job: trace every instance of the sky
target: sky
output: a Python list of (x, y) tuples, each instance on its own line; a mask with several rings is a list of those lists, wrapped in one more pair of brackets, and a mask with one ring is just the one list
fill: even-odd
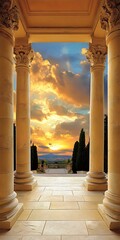
[[(89, 133), (90, 91), (90, 66), (86, 59), (85, 54), (85, 49), (89, 47), (87, 43), (33, 43), (32, 47), (35, 53), (34, 58), (31, 64), (30, 76), (31, 86), (30, 96), (31, 102), (31, 140), (37, 147), (38, 151), (38, 155), (42, 155), (50, 153), (54, 154), (63, 155), (72, 155), (73, 148), (74, 144), (79, 138), (80, 132), (83, 127), (86, 135), (86, 145), (89, 139)], [(106, 82), (105, 84), (105, 90), (106, 88)]]

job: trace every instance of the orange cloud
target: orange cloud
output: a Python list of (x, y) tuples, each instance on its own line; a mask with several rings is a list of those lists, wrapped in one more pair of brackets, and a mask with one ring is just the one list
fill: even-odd
[(89, 78), (87, 74), (88, 74), (89, 64), (84, 64), (83, 66), (83, 70), (81, 74), (75, 74), (71, 72), (66, 71), (62, 72), (61, 71), (58, 64), (56, 65), (51, 65), (49, 61), (43, 59), (39, 53), (35, 53), (35, 58), (31, 66), (31, 70), (32, 88), (36, 83), (39, 89), (40, 85), (44, 86), (49, 85), (50, 90), (54, 92), (64, 99), (65, 100), (73, 104), (75, 104), (79, 106), (82, 105), (89, 105)]
[(82, 70), (81, 74), (75, 74), (71, 72), (67, 71), (62, 72), (58, 64), (51, 64), (48, 60), (44, 60), (39, 53), (35, 53), (35, 57), (32, 63), (31, 68), (31, 119), (32, 133), (31, 137), (32, 139), (38, 147), (39, 154), (50, 152), (50, 153), (55, 152), (59, 154), (72, 151), (73, 147), (75, 141), (78, 140), (81, 128), (87, 128), (88, 132), (88, 115), (81, 114), (80, 109), (89, 109), (89, 74), (88, 76), (89, 64), (85, 61), (81, 62)]

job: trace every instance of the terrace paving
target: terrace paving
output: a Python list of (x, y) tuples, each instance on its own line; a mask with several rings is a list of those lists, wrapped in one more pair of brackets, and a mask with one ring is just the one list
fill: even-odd
[(37, 186), (31, 191), (21, 191), (17, 192), (19, 201), (23, 203), (24, 209), (20, 216), (10, 231), (0, 231), (0, 239), (3, 240), (116, 240), (120, 239), (120, 232), (114, 232), (109, 230), (107, 226), (104, 222), (102, 218), (97, 209), (97, 205), (102, 202), (104, 196), (104, 192), (88, 192), (85, 188), (84, 183), (86, 174), (65, 174), (60, 170), (59, 174), (52, 173), (50, 174), (34, 174), (37, 181)]

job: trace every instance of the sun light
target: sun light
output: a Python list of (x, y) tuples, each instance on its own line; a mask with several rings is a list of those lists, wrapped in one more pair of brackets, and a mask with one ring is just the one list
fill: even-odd
[(60, 145), (57, 145), (49, 144), (49, 148), (54, 151), (56, 151), (60, 149), (61, 148)]

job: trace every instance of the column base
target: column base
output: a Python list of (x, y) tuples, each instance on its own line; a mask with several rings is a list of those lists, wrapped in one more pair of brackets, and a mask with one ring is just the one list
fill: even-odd
[(88, 191), (103, 191), (107, 190), (107, 181), (106, 176), (104, 172), (91, 172), (91, 171), (87, 173), (86, 181), (85, 184)]
[(23, 204), (21, 203), (19, 203), (17, 207), (17, 211), (16, 212), (12, 217), (4, 221), (0, 221), (0, 229), (3, 230), (10, 230), (22, 212), (23, 210)]
[(14, 186), (14, 190), (17, 191), (29, 191), (33, 190), (33, 188), (37, 185), (37, 181), (34, 179), (32, 182), (28, 183), (15, 183)]
[(98, 183), (91, 183), (86, 181), (88, 180), (85, 180), (85, 185), (87, 190), (90, 191), (106, 191), (108, 187), (107, 183), (100, 183), (102, 184)]
[(15, 172), (14, 185), (14, 189), (17, 191), (30, 191), (34, 188), (37, 183), (38, 182), (34, 179), (33, 172), (31, 171), (27, 172), (23, 172), (21, 173), (19, 172)]
[(120, 221), (118, 220), (116, 220), (107, 215), (104, 210), (104, 205), (102, 204), (98, 204), (98, 210), (102, 217), (105, 222), (111, 231), (112, 230), (120, 230)]

